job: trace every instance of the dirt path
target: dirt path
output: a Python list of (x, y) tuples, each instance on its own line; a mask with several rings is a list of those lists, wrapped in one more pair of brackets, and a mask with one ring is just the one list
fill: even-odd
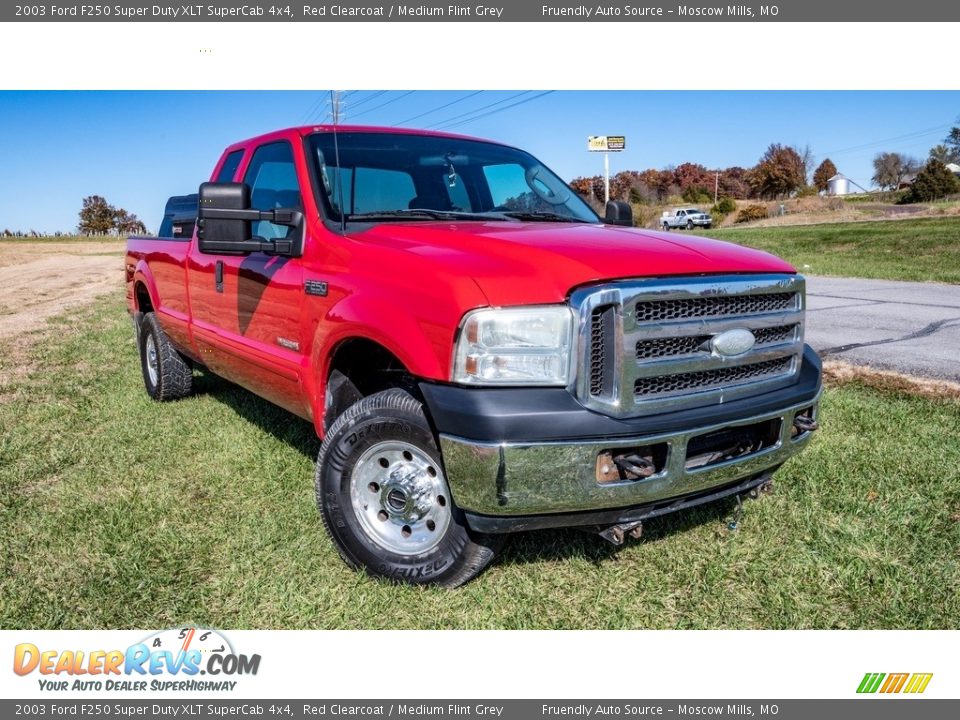
[(123, 261), (124, 244), (118, 241), (86, 242), (0, 242), (0, 340), (11, 339), (41, 328), (49, 318), (72, 308), (83, 306), (99, 296), (111, 292), (122, 293)]

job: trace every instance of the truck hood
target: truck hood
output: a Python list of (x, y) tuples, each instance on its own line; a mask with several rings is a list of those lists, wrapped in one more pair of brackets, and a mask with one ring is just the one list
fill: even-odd
[(421, 256), (440, 272), (473, 278), (493, 306), (562, 302), (574, 287), (595, 282), (626, 278), (734, 273), (796, 272), (791, 265), (768, 253), (724, 242), (693, 236), (682, 237), (657, 231), (597, 224), (492, 222), (431, 222), (379, 224), (361, 233), (350, 235), (356, 240), (393, 247)]

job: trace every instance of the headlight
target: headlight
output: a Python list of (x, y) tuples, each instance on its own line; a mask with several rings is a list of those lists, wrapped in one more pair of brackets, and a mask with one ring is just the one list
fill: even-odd
[(470, 312), (464, 318), (455, 352), (453, 382), (486, 385), (512, 384), (519, 385), (527, 384), (564, 386), (568, 384), (571, 368), (573, 328), (573, 314), (567, 306), (533, 306), (501, 309), (483, 309)]

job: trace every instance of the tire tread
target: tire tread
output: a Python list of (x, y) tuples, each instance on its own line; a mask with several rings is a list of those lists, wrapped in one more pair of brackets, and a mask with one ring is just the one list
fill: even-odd
[[(143, 317), (139, 334), (141, 363), (146, 388), (148, 393), (153, 399), (161, 402), (184, 398), (192, 393), (193, 372), (190, 362), (179, 353), (162, 329), (154, 312), (148, 312)], [(148, 333), (153, 335), (158, 355), (158, 380), (155, 387), (151, 389), (147, 373), (145, 345)]]
[[(427, 425), (423, 405), (403, 389), (389, 389), (363, 398), (341, 414), (326, 433), (317, 457), (315, 480), (315, 497), (325, 529), (331, 537), (342, 559), (351, 567), (364, 570), (373, 575), (379, 575), (358, 560), (338, 539), (338, 534), (324, 509), (324, 497), (323, 476), (327, 462), (331, 459), (345, 460), (338, 456), (338, 447), (342, 432), (364, 419), (385, 415), (403, 414), (421, 418), (425, 426)], [(467, 530), (468, 538), (460, 557), (452, 568), (442, 573), (432, 584), (448, 588), (455, 588), (476, 577), (491, 563), (503, 541), (503, 536), (478, 534)], [(435, 441), (431, 449), (437, 450)]]

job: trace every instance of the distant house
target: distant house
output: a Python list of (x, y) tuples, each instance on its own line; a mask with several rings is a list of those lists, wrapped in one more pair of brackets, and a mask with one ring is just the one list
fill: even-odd
[(953, 163), (949, 163), (945, 165), (947, 169), (956, 176), (960, 177), (960, 165)]
[(904, 175), (897, 187), (897, 189), (906, 189), (911, 187), (917, 176), (917, 173), (909, 173)]

